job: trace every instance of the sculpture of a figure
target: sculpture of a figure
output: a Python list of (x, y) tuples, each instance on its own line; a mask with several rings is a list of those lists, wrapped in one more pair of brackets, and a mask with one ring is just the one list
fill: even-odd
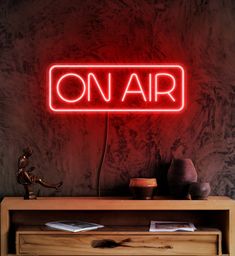
[(20, 156), (18, 160), (18, 161), (17, 182), (22, 185), (24, 186), (26, 193), (24, 197), (26, 199), (36, 199), (36, 196), (33, 191), (33, 186), (36, 182), (37, 183), (47, 188), (53, 188), (57, 190), (62, 186), (63, 182), (60, 182), (56, 184), (50, 184), (46, 182), (42, 179), (31, 173), (36, 168), (34, 167), (30, 167), (27, 171), (26, 168), (29, 163), (29, 158), (32, 154), (32, 150), (29, 148), (25, 148), (23, 151), (23, 155)]

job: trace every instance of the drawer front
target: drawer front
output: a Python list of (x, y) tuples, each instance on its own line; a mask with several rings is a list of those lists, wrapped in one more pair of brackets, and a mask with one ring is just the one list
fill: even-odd
[(50, 234), (20, 234), (17, 238), (17, 254), (20, 255), (108, 255), (112, 256), (117, 255), (182, 255), (218, 255), (218, 236), (215, 234), (201, 235), (188, 234), (184, 235), (178, 234), (170, 234), (162, 235), (157, 234), (137, 235), (129, 234), (111, 235), (80, 234), (68, 234), (64, 235)]

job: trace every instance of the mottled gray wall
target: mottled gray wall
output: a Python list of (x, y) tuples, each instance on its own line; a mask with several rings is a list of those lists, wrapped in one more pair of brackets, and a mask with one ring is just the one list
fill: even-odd
[(40, 195), (95, 195), (97, 167), (100, 160), (104, 136), (104, 126), (105, 116), (101, 114), (56, 114), (48, 111), (46, 92), (46, 69), (50, 63), (67, 61), (81, 63), (123, 63), (127, 62), (140, 63), (163, 63), (176, 62), (185, 65), (187, 73), (187, 105), (184, 113), (174, 114), (110, 114), (109, 127), (108, 146), (101, 177), (102, 194), (120, 194), (124, 192), (130, 177), (139, 176), (158, 176), (160, 184), (164, 179), (171, 156), (192, 158), (197, 168), (200, 180), (205, 180), (211, 182), (213, 194), (228, 195), (235, 198), (235, 27), (235, 1), (225, 0), (178, 0), (173, 1), (107, 0), (2, 0), (0, 4), (0, 175), (0, 196), (9, 195), (23, 195), (23, 189), (16, 184), (15, 175), (18, 156), (25, 145), (31, 145), (34, 151), (32, 161), (36, 168), (36, 173), (50, 180), (64, 180), (63, 189), (58, 193), (45, 189), (40, 189)]

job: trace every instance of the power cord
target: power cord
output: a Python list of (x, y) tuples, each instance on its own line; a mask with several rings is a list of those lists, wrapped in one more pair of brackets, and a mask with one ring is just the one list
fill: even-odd
[(108, 111), (105, 115), (105, 119), (104, 136), (104, 141), (103, 145), (102, 152), (99, 164), (97, 171), (97, 182), (96, 186), (97, 190), (97, 196), (100, 197), (101, 195), (101, 186), (100, 181), (101, 177), (102, 169), (104, 162), (107, 149), (108, 142), (109, 126), (109, 115)]

